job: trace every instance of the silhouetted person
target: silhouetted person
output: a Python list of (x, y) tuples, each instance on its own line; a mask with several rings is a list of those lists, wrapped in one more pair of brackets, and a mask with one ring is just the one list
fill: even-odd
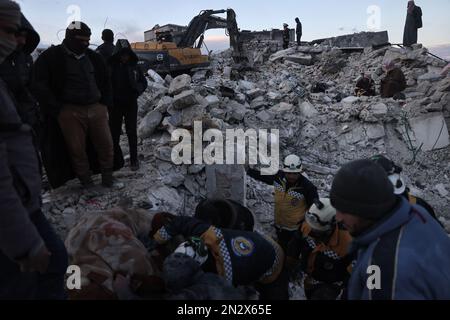
[(418, 39), (418, 29), (423, 27), (422, 20), (422, 12), (421, 8), (415, 5), (414, 1), (409, 1), (408, 4), (406, 21), (404, 31), (403, 44), (406, 46), (410, 46), (417, 43)]

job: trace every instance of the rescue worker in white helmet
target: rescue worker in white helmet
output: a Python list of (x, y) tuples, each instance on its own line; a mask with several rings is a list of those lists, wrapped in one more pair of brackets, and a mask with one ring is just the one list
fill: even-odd
[(391, 160), (382, 155), (376, 155), (371, 158), (371, 160), (378, 164), (385, 170), (388, 175), (389, 180), (390, 180), (394, 187), (394, 194), (402, 196), (411, 204), (416, 204), (424, 208), (432, 217), (438, 221), (441, 226), (443, 225), (438, 219), (431, 205), (421, 198), (416, 196), (414, 196), (410, 193), (410, 189), (407, 187), (405, 182), (401, 174), (403, 169)]
[(287, 254), (287, 266), (291, 273), (291, 277), (297, 277), (296, 270), (299, 270), (306, 296), (308, 300), (336, 300), (343, 292), (350, 276), (352, 260), (356, 257), (347, 254), (352, 238), (347, 230), (338, 225), (336, 221), (336, 210), (332, 206), (328, 198), (323, 198), (319, 201), (324, 205), (320, 210), (315, 203), (305, 215), (305, 220), (289, 244)]
[(289, 155), (284, 159), (283, 169), (274, 175), (262, 175), (259, 170), (247, 169), (247, 174), (251, 177), (255, 179), (274, 186), (275, 190), (275, 225), (278, 241), (285, 251), (289, 242), (298, 229), (300, 224), (309, 208), (316, 202), (320, 206), (317, 188), (302, 174), (303, 170), (302, 161), (297, 155)]

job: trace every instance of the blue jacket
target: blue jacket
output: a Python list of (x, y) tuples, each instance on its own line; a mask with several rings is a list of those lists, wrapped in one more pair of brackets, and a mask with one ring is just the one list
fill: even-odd
[[(362, 235), (354, 239), (350, 251), (357, 250), (358, 258), (348, 285), (348, 299), (353, 300), (391, 299), (404, 300), (431, 300), (450, 299), (450, 239), (437, 222), (422, 207), (410, 204), (402, 198), (393, 212)], [(376, 265), (380, 267), (381, 283), (381, 289), (368, 289), (368, 282), (373, 283), (374, 272), (367, 269), (371, 265)]]

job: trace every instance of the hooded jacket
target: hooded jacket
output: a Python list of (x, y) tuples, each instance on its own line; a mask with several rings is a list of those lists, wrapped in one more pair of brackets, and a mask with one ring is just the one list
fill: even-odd
[[(352, 300), (431, 300), (450, 299), (450, 240), (448, 236), (439, 225), (422, 207), (409, 204), (406, 199), (399, 197), (397, 205), (389, 215), (358, 237), (354, 239), (351, 248), (351, 252), (357, 252), (357, 261), (349, 281), (348, 290), (348, 298)], [(368, 266), (379, 266), (381, 281), (380, 289), (375, 288), (370, 290), (367, 285), (370, 276), (377, 276)]]
[(36, 128), (39, 117), (39, 111), (36, 99), (32, 96), (30, 89), (31, 73), (33, 62), (31, 54), (36, 48), (40, 41), (40, 37), (22, 13), (21, 18), (21, 26), (19, 31), (27, 31), (27, 37), (26, 42), (21, 50), (17, 50), (7, 58), (5, 60), (0, 66), (0, 76), (6, 83), (9, 89), (12, 94), (16, 104), (17, 110), (23, 122), (28, 124), (35, 128)]
[[(147, 89), (147, 81), (137, 64), (139, 60), (136, 54), (135, 54), (126, 40), (118, 40), (114, 52), (108, 61), (110, 66), (114, 101), (114, 104), (119, 106), (131, 100), (135, 100)], [(130, 57), (130, 61), (125, 65), (121, 63), (120, 58), (122, 53), (127, 53)]]

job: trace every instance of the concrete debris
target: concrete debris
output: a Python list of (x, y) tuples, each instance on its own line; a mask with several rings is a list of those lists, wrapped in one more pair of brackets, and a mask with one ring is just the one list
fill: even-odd
[(410, 125), (412, 129), (412, 137), (411, 137), (413, 145), (417, 148), (421, 148), (421, 150), (426, 151), (441, 149), (449, 146), (450, 142), (449, 137), (449, 132), (444, 118), (442, 113), (430, 113), (409, 120)]
[(174, 96), (179, 94), (182, 92), (190, 89), (191, 79), (190, 75), (184, 74), (179, 76), (178, 76), (171, 81), (170, 86), (168, 92), (169, 95)]
[(141, 122), (138, 129), (138, 135), (143, 139), (150, 137), (161, 122), (163, 117), (161, 112), (155, 110), (146, 115), (145, 117)]
[(194, 105), (198, 102), (196, 96), (195, 91), (193, 90), (186, 90), (188, 91), (184, 91), (177, 95), (175, 95), (173, 102), (173, 107), (178, 110)]

